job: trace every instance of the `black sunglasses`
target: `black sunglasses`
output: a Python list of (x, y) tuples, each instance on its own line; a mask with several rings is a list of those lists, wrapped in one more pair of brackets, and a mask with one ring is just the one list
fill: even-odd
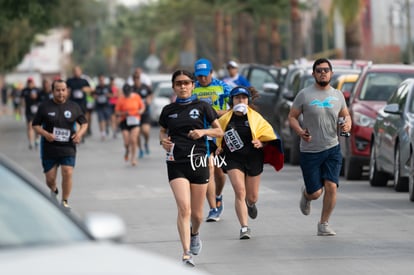
[(316, 68), (315, 71), (317, 73), (323, 73), (321, 72), (327, 73), (331, 71), (330, 68), (326, 67), (324, 68)]

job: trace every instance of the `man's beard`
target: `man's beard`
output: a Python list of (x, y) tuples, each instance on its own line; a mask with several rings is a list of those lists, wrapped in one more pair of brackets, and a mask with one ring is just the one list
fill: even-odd
[(317, 81), (316, 79), (316, 83), (322, 87), (326, 87), (330, 82), (330, 80), (326, 81)]

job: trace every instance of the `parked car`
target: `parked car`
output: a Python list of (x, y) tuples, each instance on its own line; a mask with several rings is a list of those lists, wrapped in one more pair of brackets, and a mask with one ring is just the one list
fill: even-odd
[(74, 274), (201, 274), (197, 271), (186, 268), (179, 263), (151, 253), (111, 241), (120, 240), (125, 232), (125, 225), (119, 217), (110, 214), (96, 213), (87, 214), (82, 222), (73, 215), (66, 212), (49, 198), (49, 194), (39, 189), (43, 184), (5, 156), (0, 153), (0, 269), (2, 274), (51, 274), (55, 273)]
[(387, 64), (375, 64), (366, 67), (361, 74), (355, 85), (351, 95), (349, 110), (353, 124), (350, 133), (350, 137), (340, 137), (341, 150), (344, 161), (343, 168), (344, 175), (347, 180), (358, 180), (362, 178), (363, 171), (364, 167), (369, 165), (370, 157), (372, 130), (379, 110), (385, 106), (386, 102), (392, 93), (403, 80), (414, 76), (414, 66), (407, 65)]
[(284, 72), (286, 71), (286, 68), (265, 65), (255, 64), (245, 64), (240, 70), (240, 74), (244, 76), (250, 83), (259, 93), (259, 97), (255, 101), (254, 103), (257, 107), (259, 112), (264, 118), (270, 122), (272, 118), (272, 114), (275, 103), (278, 98), (278, 94), (283, 81)]
[(164, 106), (165, 106), (172, 102), (174, 95), (174, 94), (171, 81), (169, 81), (159, 82), (153, 93), (153, 99), (151, 103), (150, 110), (151, 108), (151, 120), (154, 125), (158, 124), (159, 117)]
[(409, 78), (402, 82), (390, 97), (387, 102), (385, 107), (379, 111), (373, 128), (371, 142), (370, 166), (369, 181), (372, 186), (386, 186), (389, 179), (393, 178), (393, 186), (396, 191), (408, 191), (408, 178), (410, 174), (410, 160), (412, 153), (412, 144), (409, 135), (409, 129), (414, 128), (414, 78)]
[[(414, 202), (414, 159), (413, 155), (410, 156), (409, 169), (408, 183), (409, 199), (410, 201)], [(410, 128), (409, 131), (409, 137), (412, 145), (414, 142), (414, 128)], [(412, 152), (411, 150), (411, 154), (413, 154), (413, 150)], [(411, 149), (412, 150), (412, 146)]]
[[(310, 85), (314, 84), (314, 78), (312, 74), (312, 64), (308, 64), (304, 66), (301, 65), (290, 68), (279, 96), (275, 101), (270, 120), (271, 123), (281, 136), (284, 145), (286, 161), (293, 165), (299, 165), (300, 148), (300, 138), (291, 128), (288, 121), (288, 116), (290, 109), (297, 94), (304, 88)], [(335, 82), (337, 78), (343, 75), (354, 74), (359, 75), (361, 69), (344, 66), (338, 66), (333, 68), (334, 73), (331, 81)], [(301, 121), (301, 117), (299, 117), (299, 121)]]
[(349, 106), (349, 104), (350, 96), (354, 86), (360, 74), (343, 74), (345, 75), (341, 75), (338, 77), (331, 83), (332, 87), (333, 87), (343, 92), (346, 101)]

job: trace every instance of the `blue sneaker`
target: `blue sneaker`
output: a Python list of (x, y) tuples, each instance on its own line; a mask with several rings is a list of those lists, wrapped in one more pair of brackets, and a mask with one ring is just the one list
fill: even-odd
[(150, 152), (148, 144), (147, 143), (144, 145), (145, 149), (145, 152), (148, 156), (150, 153)]
[(144, 151), (143, 150), (139, 150), (139, 157), (138, 155), (139, 159), (142, 159), (144, 156)]
[(206, 222), (215, 222), (219, 221), (220, 218), (219, 213), (217, 208), (212, 208), (211, 210), (210, 208), (209, 214), (206, 220)]
[(216, 196), (216, 207), (218, 211), (218, 216), (220, 217), (222, 215), (223, 209), (223, 197), (221, 194), (220, 196)]

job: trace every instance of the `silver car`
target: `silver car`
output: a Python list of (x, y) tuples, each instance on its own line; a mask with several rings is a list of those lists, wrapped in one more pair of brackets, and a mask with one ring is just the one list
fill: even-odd
[(401, 192), (407, 191), (410, 173), (410, 164), (413, 148), (412, 149), (413, 142), (410, 138), (410, 133), (414, 127), (414, 78), (409, 78), (400, 83), (398, 87), (392, 94), (388, 100), (384, 108), (379, 111), (374, 124), (371, 140), (370, 163), (369, 181), (372, 186), (386, 186), (389, 179), (393, 179), (393, 185), (395, 190)]
[(126, 230), (123, 221), (116, 216), (100, 213), (87, 214), (82, 222), (72, 214), (66, 213), (39, 188), (40, 184), (34, 177), (28, 174), (4, 155), (0, 154), (0, 266), (1, 274), (98, 274), (206, 274), (194, 269), (190, 269), (182, 264), (151, 253), (133, 248), (113, 241), (120, 241)]

